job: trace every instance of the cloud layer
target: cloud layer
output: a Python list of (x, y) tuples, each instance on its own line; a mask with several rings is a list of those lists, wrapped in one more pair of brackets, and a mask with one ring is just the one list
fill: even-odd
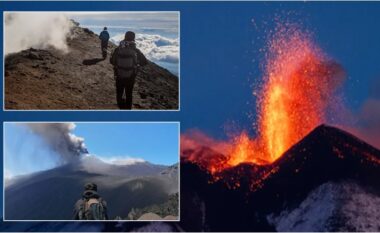
[[(162, 62), (173, 63), (177, 64), (179, 61), (179, 42), (178, 38), (174, 39), (169, 38), (159, 35), (141, 34), (137, 34), (136, 39), (137, 46), (147, 57), (149, 59), (155, 62)], [(111, 41), (117, 44), (124, 39), (124, 34), (119, 34), (111, 38)]]
[(81, 157), (80, 164), (82, 170), (92, 173), (102, 173), (106, 174), (115, 169), (114, 165), (120, 166), (131, 165), (132, 165), (145, 162), (146, 161), (140, 158), (134, 158), (126, 156), (121, 156), (106, 158), (108, 157), (99, 157), (101, 156), (87, 154), (86, 156)]
[(110, 158), (100, 158), (102, 161), (110, 164), (123, 166), (124, 165), (134, 165), (132, 164), (147, 162), (144, 159), (131, 157), (112, 157)]

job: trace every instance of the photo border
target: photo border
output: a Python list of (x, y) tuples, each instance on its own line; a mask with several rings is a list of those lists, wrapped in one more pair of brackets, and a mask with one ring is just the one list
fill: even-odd
[[(180, 128), (181, 130), (181, 125), (179, 121), (3, 121), (3, 173), (3, 183), (2, 187), (3, 193), (3, 222), (78, 222), (82, 223), (93, 222), (180, 222), (181, 220), (181, 174), (181, 158), (180, 154), (181, 142), (181, 135)], [(98, 123), (107, 124), (113, 124), (117, 123), (130, 124), (160, 124), (164, 123), (177, 124), (178, 126), (178, 219), (174, 220), (7, 220), (5, 216), (5, 128), (5, 124), (11, 124), (14, 123), (83, 123), (100, 124)]]
[[(71, 112), (75, 111), (82, 112), (98, 112), (96, 111), (105, 112), (181, 112), (181, 13), (179, 10), (175, 11), (136, 11), (138, 10), (130, 11), (83, 11), (85, 10), (77, 11), (64, 11), (66, 10), (58, 11), (26, 11), (28, 10), (20, 11), (16, 11), (8, 10), (6, 11), (2, 11), (3, 16), (3, 20), (2, 24), (3, 28), (3, 41), (2, 45), (3, 51), (2, 57), (3, 59), (2, 63), (3, 71), (2, 76), (3, 86), (2, 90), (3, 100), (2, 102), (3, 106), (3, 112), (58, 112), (56, 111)], [(178, 56), (179, 59), (178, 64), (178, 109), (131, 109), (127, 110), (119, 109), (6, 109), (5, 104), (5, 13), (27, 13), (35, 13), (58, 12), (62, 13), (67, 12), (91, 12), (114, 13), (122, 13), (129, 12), (148, 13), (154, 12), (163, 13), (177, 13), (178, 21), (178, 43), (179, 41)], [(103, 1), (105, 0), (98, 0)]]

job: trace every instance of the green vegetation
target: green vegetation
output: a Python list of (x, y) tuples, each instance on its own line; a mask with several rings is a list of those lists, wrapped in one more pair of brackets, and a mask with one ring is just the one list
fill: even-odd
[(136, 220), (140, 218), (143, 214), (148, 213), (154, 213), (158, 215), (163, 218), (169, 215), (176, 216), (178, 216), (179, 212), (178, 205), (179, 202), (178, 193), (176, 193), (169, 196), (169, 200), (164, 203), (160, 204), (157, 204), (149, 206), (142, 208), (132, 208), (128, 215), (127, 220)]

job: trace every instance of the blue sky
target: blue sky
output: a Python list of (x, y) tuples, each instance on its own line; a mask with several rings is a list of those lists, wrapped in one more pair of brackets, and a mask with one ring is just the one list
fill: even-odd
[(127, 30), (133, 30), (139, 33), (152, 32), (157, 32), (164, 36), (177, 39), (179, 30), (179, 13), (174, 11), (170, 12), (160, 12), (156, 11), (138, 12), (129, 11), (121, 12), (115, 12), (109, 11), (107, 12), (64, 12), (68, 17), (80, 23), (84, 27), (89, 27), (94, 28), (99, 33), (105, 25), (110, 29), (123, 29), (124, 33)]
[[(139, 158), (152, 163), (157, 164), (171, 165), (178, 162), (179, 130), (178, 123), (76, 123), (76, 127), (72, 132), (74, 135), (85, 138), (85, 143), (90, 153), (106, 161), (113, 159)], [(24, 125), (12, 123), (8, 123), (4, 125), (5, 127), (5, 138), (4, 142), (5, 150), (5, 171), (7, 176), (12, 176), (31, 173), (36, 171), (49, 169), (56, 166), (59, 162), (58, 155), (49, 148), (39, 136), (35, 134)]]
[(41, 170), (45, 170), (56, 166), (59, 161), (58, 157), (55, 153), (53, 156), (51, 150), (46, 147), (41, 139), (33, 134), (27, 127), (21, 127), (20, 125), (10, 124), (5, 123), (4, 126), (4, 168), (6, 177), (11, 177), (16, 175), (25, 174)]
[(141, 158), (152, 163), (170, 165), (178, 162), (179, 132), (179, 125), (176, 123), (94, 123), (76, 123), (76, 128), (73, 132), (78, 136), (85, 138), (85, 143), (90, 153), (104, 158), (121, 157), (125, 156)]

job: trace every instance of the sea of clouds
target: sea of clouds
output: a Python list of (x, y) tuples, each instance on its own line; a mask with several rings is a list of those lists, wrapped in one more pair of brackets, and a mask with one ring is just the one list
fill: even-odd
[[(138, 33), (136, 36), (136, 42), (137, 46), (144, 54), (148, 59), (161, 65), (165, 67), (165, 63), (173, 64), (178, 66), (179, 60), (179, 38), (169, 38), (161, 35), (155, 34), (154, 35), (150, 34), (142, 34)], [(112, 36), (110, 40), (114, 43), (118, 45), (120, 41), (124, 39), (124, 33), (122, 33)], [(178, 70), (172, 70), (169, 68), (173, 73), (178, 73)]]

